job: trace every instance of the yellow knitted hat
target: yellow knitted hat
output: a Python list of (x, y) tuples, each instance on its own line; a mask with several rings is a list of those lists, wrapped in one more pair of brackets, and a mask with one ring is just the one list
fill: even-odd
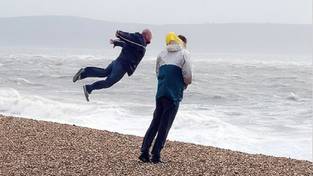
[(175, 41), (176, 43), (181, 45), (182, 43), (182, 42), (174, 32), (169, 32), (166, 36), (166, 45), (168, 45), (171, 41)]

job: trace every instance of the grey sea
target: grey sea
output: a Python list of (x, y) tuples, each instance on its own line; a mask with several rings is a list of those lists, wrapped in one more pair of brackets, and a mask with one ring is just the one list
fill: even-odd
[[(256, 153), (293, 158), (312, 161), (312, 56), (297, 56), (241, 54), (223, 54), (201, 53), (191, 51), (194, 80), (192, 84), (184, 93), (184, 98), (169, 135), (168, 139), (224, 148), (251, 153)], [(40, 49), (0, 48), (0, 114), (10, 115), (77, 125), (134, 135), (143, 136), (151, 120), (155, 102), (156, 81), (155, 70), (155, 62), (158, 51), (149, 51), (132, 77), (125, 76), (122, 80), (111, 88), (94, 92), (90, 97), (90, 102), (86, 103), (82, 90), (82, 86), (100, 79), (92, 78), (73, 83), (72, 78), (79, 68), (89, 66), (104, 67), (117, 57), (119, 50), (115, 49), (92, 50), (84, 49)]]

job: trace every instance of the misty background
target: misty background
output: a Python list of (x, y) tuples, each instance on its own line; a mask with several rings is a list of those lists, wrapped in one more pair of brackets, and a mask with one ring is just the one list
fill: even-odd
[(109, 39), (114, 38), (115, 30), (121, 30), (133, 32), (140, 31), (145, 28), (150, 28), (153, 33), (152, 43), (147, 49), (160, 51), (165, 46), (164, 41), (165, 35), (170, 31), (174, 31), (178, 34), (184, 34), (188, 39), (189, 50), (196, 52), (225, 53), (255, 53), (278, 54), (291, 54), (310, 55), (312, 50), (312, 25), (308, 24), (263, 24), (233, 23), (215, 24), (211, 23), (201, 24), (183, 24), (161, 25), (154, 25), (130, 23), (117, 23), (78, 17), (58, 16), (39, 16), (35, 17), (16, 17), (0, 18), (0, 47), (14, 47), (69, 48), (112, 48), (109, 44)]
[(61, 16), (76, 16), (114, 22), (153, 24), (184, 24), (219, 23), (267, 23), (290, 24), (312, 24), (312, 0), (303, 0), (299, 1), (293, 0), (228, 0), (197, 0), (189, 1), (173, 0), (169, 1), (165, 0), (152, 1), (140, 0), (134, 0), (130, 1), (122, 0), (107, 1), (99, 0), (45, 0), (29, 0), (25, 1), (17, 0), (0, 0), (0, 17), (33, 16), (58, 15)]
[(26, 1), (14, 0), (2, 0), (0, 4), (0, 47), (26, 47), (49, 48), (111, 48), (108, 41), (113, 38), (116, 30), (122, 30), (132, 32), (140, 31), (145, 28), (150, 28), (153, 33), (153, 40), (148, 50), (159, 51), (164, 47), (164, 39), (166, 34), (171, 31), (184, 35), (188, 38), (190, 50), (194, 52), (224, 53), (289, 54), (311, 55), (312, 49), (312, 0), (306, 0), (297, 1), (291, 0), (238, 0), (234, 1), (228, 0), (205, 0), (183, 1), (176, 0), (168, 1), (162, 0), (156, 1), (134, 0), (130, 2), (123, 0), (108, 1), (96, 0), (87, 1), (81, 0), (56, 0), (52, 1), (46, 0), (30, 0)]

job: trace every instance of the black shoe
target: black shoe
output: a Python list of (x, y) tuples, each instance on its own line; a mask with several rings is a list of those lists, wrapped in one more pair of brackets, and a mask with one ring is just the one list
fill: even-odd
[(81, 68), (73, 77), (73, 81), (74, 83), (79, 80), (81, 80), (81, 74), (84, 70), (84, 68)]
[(145, 163), (150, 162), (150, 155), (146, 153), (141, 153), (141, 155), (139, 157), (140, 160)]
[(84, 94), (87, 102), (89, 102), (89, 93), (88, 93), (86, 85), (84, 85), (83, 88)]
[(155, 164), (159, 163), (163, 163), (160, 158), (160, 155), (152, 155), (151, 162)]

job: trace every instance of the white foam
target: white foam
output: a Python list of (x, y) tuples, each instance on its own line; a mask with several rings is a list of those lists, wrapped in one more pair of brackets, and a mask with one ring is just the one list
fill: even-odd
[[(255, 138), (256, 135), (250, 131), (244, 128), (233, 125), (227, 122), (222, 120), (223, 113), (212, 110), (197, 110), (196, 112), (191, 110), (184, 110), (182, 106), (182, 108), (179, 112), (175, 122), (173, 126), (173, 130), (171, 133), (170, 138), (182, 141), (185, 141), (200, 144), (211, 145), (224, 148), (228, 148), (238, 150), (242, 150), (247, 151), (250, 145), (257, 142)], [(245, 143), (247, 145), (241, 145)]]
[(15, 79), (12, 78), (8, 80), (15, 83), (18, 85), (25, 85), (25, 84), (29, 85), (38, 86), (42, 84), (32, 82), (27, 79), (23, 78), (13, 78)]
[(294, 57), (286, 56), (273, 56), (251, 55), (240, 55), (218, 56), (215, 55), (211, 56), (201, 56), (193, 59), (193, 62), (203, 62), (215, 64), (223, 64), (227, 65), (231, 64), (240, 65), (249, 65), (259, 67), (273, 66), (277, 67), (296, 66), (305, 66), (310, 67), (312, 63), (312, 59), (311, 57), (299, 56), (292, 56)]
[(224, 148), (255, 154), (259, 154), (259, 153), (276, 156), (300, 159), (312, 160), (311, 155), (312, 155), (310, 139), (304, 136), (303, 137), (291, 138), (288, 136), (274, 134), (270, 135), (263, 135), (267, 130), (262, 131), (259, 127), (258, 130), (249, 129), (242, 125), (238, 126), (223, 120), (224, 115), (221, 111), (209, 110), (202, 110), (192, 111), (190, 107), (182, 106), (174, 122), (173, 126), (169, 135), (169, 139), (187, 142)]
[(295, 101), (299, 101), (299, 99), (298, 95), (297, 95), (293, 92), (291, 92), (287, 98), (288, 100)]
[(93, 107), (88, 105), (81, 105), (77, 104), (63, 103), (38, 96), (32, 95), (21, 95), (17, 90), (10, 88), (0, 88), (0, 98), (1, 96), (0, 103), (1, 110), (0, 112), (9, 115), (15, 115), (32, 118), (45, 120), (61, 122), (66, 123), (73, 123), (77, 122), (81, 124), (80, 122), (86, 114), (86, 112), (93, 110)]
[[(131, 117), (132, 116), (129, 112), (112, 102), (108, 101), (106, 103), (94, 101), (92, 105), (84, 102), (78, 103), (65, 103), (34, 95), (21, 95), (17, 90), (10, 88), (0, 88), (0, 114), (9, 115), (50, 121), (69, 124), (74, 124), (82, 126), (119, 132), (135, 134), (139, 135), (138, 131), (142, 134), (144, 129), (140, 123), (140, 119)], [(142, 130), (140, 130), (136, 127), (142, 128)], [(133, 129), (129, 129), (129, 127), (133, 127)]]

